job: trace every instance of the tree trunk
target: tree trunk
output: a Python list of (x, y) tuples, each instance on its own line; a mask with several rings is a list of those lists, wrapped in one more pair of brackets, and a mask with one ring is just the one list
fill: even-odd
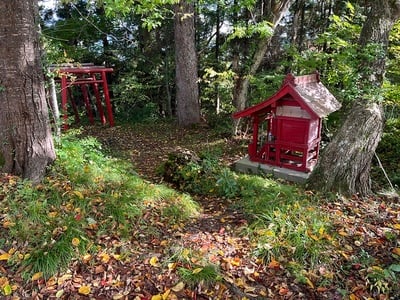
[(310, 186), (325, 191), (331, 191), (338, 192), (342, 194), (357, 194), (366, 195), (370, 193), (371, 189), (371, 181), (369, 175), (372, 160), (376, 148), (381, 137), (383, 126), (383, 111), (380, 105), (375, 103), (368, 103), (367, 105), (357, 104), (352, 108), (343, 125), (333, 140), (324, 150), (324, 152), (316, 168), (309, 178)]
[(177, 112), (178, 122), (180, 126), (186, 126), (200, 122), (200, 110), (199, 99), (197, 65), (197, 56), (195, 44), (194, 7), (192, 2), (183, 0), (175, 5), (175, 9), (174, 32), (175, 44), (176, 83), (176, 92)]
[(391, 28), (400, 15), (400, 1), (387, 0), (383, 1), (371, 1), (371, 6), (360, 36), (359, 42), (361, 49), (370, 44), (377, 45), (375, 59), (362, 62), (360, 72), (362, 79), (359, 89), (364, 89), (365, 96), (357, 100), (339, 131), (332, 141), (324, 151), (323, 155), (309, 179), (310, 187), (326, 191), (334, 191), (344, 194), (353, 194), (358, 193), (363, 196), (371, 194), (370, 169), (372, 159), (382, 134), (384, 120), (382, 106), (375, 101), (371, 101), (371, 96), (375, 96), (378, 100), (385, 70), (385, 60), (388, 43), (388, 39)]
[(39, 42), (38, 36), (37, 1), (25, 0), (14, 0), (12, 1), (0, 1), (0, 69), (2, 73), (0, 80), (0, 98), (1, 102), (0, 117), (0, 171), (20, 175), (37, 183), (44, 177), (47, 166), (56, 158), (49, 123), (49, 119), (44, 90), (44, 76), (41, 68)]
[[(250, 84), (250, 78), (255, 75), (263, 61), (265, 55), (270, 45), (270, 41), (272, 36), (259, 41), (257, 48), (253, 56), (251, 66), (248, 72), (242, 75), (236, 76), (235, 80), (233, 96), (233, 105), (237, 111), (243, 110), (246, 106), (247, 97)], [(294, 0), (285, 0), (281, 1), (268, 1), (269, 3), (270, 11), (268, 11), (269, 17), (267, 18), (272, 24), (272, 29), (275, 30), (278, 25), (283, 17), (288, 11)], [(238, 128), (240, 119), (234, 121), (235, 133), (237, 133)]]

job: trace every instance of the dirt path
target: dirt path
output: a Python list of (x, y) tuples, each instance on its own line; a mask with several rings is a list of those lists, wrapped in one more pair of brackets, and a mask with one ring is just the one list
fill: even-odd
[(229, 165), (243, 156), (247, 148), (243, 141), (235, 139), (220, 137), (212, 132), (209, 128), (200, 126), (196, 128), (188, 129), (183, 129), (168, 123), (160, 123), (153, 126), (147, 125), (137, 125), (134, 127), (116, 126), (111, 128), (99, 126), (94, 126), (85, 128), (85, 134), (94, 136), (108, 149), (113, 152), (117, 152), (126, 158), (131, 159), (134, 167), (139, 175), (156, 183), (160, 182), (162, 179), (156, 172), (161, 163), (167, 159), (169, 153), (179, 149), (187, 149), (197, 153), (211, 151), (216, 151), (221, 157), (221, 163)]

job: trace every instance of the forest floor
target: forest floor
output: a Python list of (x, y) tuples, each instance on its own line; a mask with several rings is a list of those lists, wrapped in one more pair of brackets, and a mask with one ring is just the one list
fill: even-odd
[[(327, 272), (322, 266), (317, 272), (306, 274), (306, 281), (301, 282), (275, 260), (266, 263), (254, 256), (254, 242), (243, 232), (248, 223), (245, 215), (233, 205), (233, 200), (192, 195), (201, 207), (200, 215), (191, 222), (170, 226), (166, 216), (161, 215), (152, 207), (148, 205), (141, 221), (129, 240), (122, 240), (110, 233), (99, 237), (97, 243), (104, 249), (96, 256), (73, 261), (67, 272), (47, 280), (36, 278), (27, 284), (18, 278), (18, 270), (11, 270), (5, 264), (0, 265), (0, 273), (14, 276), (14, 282), (18, 283), (14, 294), (3, 299), (123, 299), (146, 300), (189, 299), (194, 300), (217, 299), (349, 299), (399, 299), (386, 293), (389, 289), (386, 284), (399, 284), (392, 281), (400, 270), (400, 207), (398, 202), (387, 198), (360, 199), (355, 197), (329, 203), (321, 209), (335, 219), (335, 229), (340, 237), (341, 249), (337, 254), (336, 270)], [(151, 184), (166, 184), (156, 170), (167, 158), (169, 153), (178, 149), (188, 149), (196, 152), (209, 151), (219, 153), (220, 164), (229, 165), (246, 154), (247, 142), (239, 139), (225, 138), (213, 133), (206, 127), (182, 129), (170, 124), (157, 123), (153, 125), (103, 127), (95, 126), (85, 128), (82, 134), (96, 137), (110, 153), (130, 160), (139, 175)], [(178, 274), (177, 262), (199, 265), (205, 258), (209, 262), (218, 266), (221, 277), (216, 283), (208, 284), (206, 278), (203, 283), (192, 285), (183, 282), (182, 274)], [(363, 260), (353, 260), (360, 252), (364, 253)], [(190, 271), (192, 275), (202, 271), (199, 267)], [(316, 285), (315, 281), (321, 282), (321, 278), (325, 281), (325, 285)], [(381, 267), (389, 265), (393, 267), (389, 271)], [(399, 287), (390, 290), (400, 291)]]
[[(195, 200), (201, 205), (201, 215), (191, 222), (180, 227), (168, 228), (160, 216), (154, 216), (151, 212), (147, 215), (153, 218), (152, 223), (159, 224), (156, 234), (138, 233), (138, 259), (131, 261), (131, 265), (122, 268), (108, 264), (107, 268), (118, 277), (130, 281), (135, 281), (137, 286), (137, 299), (199, 299), (342, 299), (339, 295), (326, 289), (318, 295), (307, 285), (294, 283), (280, 266), (266, 265), (252, 255), (253, 248), (248, 237), (242, 234), (247, 222), (241, 212), (234, 209), (231, 200), (221, 198), (198, 196), (194, 195)], [(162, 162), (166, 161), (170, 152), (186, 149), (197, 153), (210, 151), (218, 153), (220, 164), (229, 166), (246, 154), (248, 141), (232, 138), (222, 138), (205, 127), (201, 126), (189, 129), (184, 129), (168, 124), (161, 123), (154, 126), (140, 125), (133, 128), (118, 126), (112, 128), (96, 127), (87, 127), (84, 134), (96, 137), (108, 150), (119, 156), (130, 159), (135, 169), (141, 177), (155, 184), (167, 184), (157, 171)], [(172, 256), (171, 249), (193, 249), (197, 253), (185, 254), (194, 262), (205, 257), (211, 262), (219, 265), (223, 273), (223, 279), (218, 283), (211, 286), (206, 284), (183, 288), (174, 271), (165, 265), (165, 257)], [(151, 262), (156, 257), (157, 263)], [(153, 297), (160, 294), (160, 298)]]
[[(394, 263), (399, 262), (400, 240), (385, 238), (386, 229), (399, 231), (400, 224), (399, 205), (385, 198), (360, 199), (356, 197), (344, 201), (345, 203), (332, 203), (323, 208), (328, 214), (336, 215), (339, 235), (343, 238), (343, 251), (337, 255), (343, 259), (343, 265), (337, 269), (348, 268), (344, 273), (335, 274), (331, 285), (315, 287), (311, 280), (299, 282), (277, 263), (264, 264), (253, 256), (254, 245), (243, 233), (243, 227), (247, 225), (247, 221), (240, 211), (236, 211), (229, 200), (213, 197), (194, 197), (203, 209), (200, 217), (178, 228), (165, 228), (162, 220), (154, 220), (159, 225), (157, 237), (139, 232), (140, 253), (138, 257), (146, 257), (135, 262), (125, 270), (131, 275), (133, 267), (137, 275), (125, 280), (134, 280), (142, 293), (138, 299), (152, 299), (151, 295), (161, 295), (161, 299), (353, 299), (390, 299), (389, 295), (385, 294), (385, 280), (380, 281), (368, 276), (370, 269), (381, 262), (393, 259)], [(154, 183), (164, 183), (156, 169), (166, 160), (169, 153), (178, 149), (188, 149), (198, 153), (202, 151), (217, 151), (220, 156), (220, 163), (228, 166), (245, 155), (248, 141), (229, 138), (222, 138), (205, 127), (183, 129), (167, 124), (159, 124), (152, 126), (145, 125), (132, 129), (121, 127), (101, 129), (97, 127), (88, 129), (86, 133), (96, 137), (108, 148), (130, 158), (139, 175)], [(220, 266), (223, 276), (222, 281), (215, 286), (200, 285), (190, 288), (182, 288), (172, 270), (150, 261), (155, 256), (160, 263), (170, 249), (196, 249), (198, 257), (194, 255), (191, 259), (196, 260), (203, 256)], [(371, 254), (369, 263), (353, 261), (352, 256), (361, 242)], [(348, 291), (343, 291), (335, 285), (334, 280), (345, 282)], [(311, 276), (331, 276), (319, 270), (321, 274)], [(116, 266), (118, 276), (125, 277)]]

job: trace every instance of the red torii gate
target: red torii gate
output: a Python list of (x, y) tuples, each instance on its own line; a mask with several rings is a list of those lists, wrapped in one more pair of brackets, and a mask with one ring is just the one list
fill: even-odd
[(92, 64), (83, 64), (78, 66), (69, 65), (53, 66), (50, 67), (50, 71), (56, 73), (56, 77), (60, 79), (61, 85), (61, 105), (64, 121), (63, 128), (68, 129), (67, 120), (68, 116), (67, 113), (67, 108), (68, 96), (70, 96), (73, 110), (74, 110), (76, 120), (79, 121), (79, 117), (76, 105), (72, 98), (72, 94), (70, 90), (71, 86), (76, 85), (80, 86), (82, 93), (84, 102), (90, 123), (94, 124), (94, 118), (89, 98), (88, 85), (92, 86), (96, 100), (96, 105), (99, 115), (101, 123), (106, 125), (106, 118), (104, 112), (99, 87), (100, 83), (102, 87), (106, 109), (107, 118), (110, 126), (114, 126), (114, 122), (106, 74), (113, 72), (113, 68), (107, 68), (103, 66), (96, 66)]

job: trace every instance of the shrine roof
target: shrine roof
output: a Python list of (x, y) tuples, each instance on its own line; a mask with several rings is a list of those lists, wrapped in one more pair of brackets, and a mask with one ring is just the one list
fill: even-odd
[(292, 74), (288, 74), (284, 79), (281, 88), (274, 95), (262, 102), (256, 105), (235, 113), (232, 117), (239, 118), (249, 116), (254, 114), (266, 108), (287, 94), (291, 94), (295, 100), (303, 102), (308, 110), (320, 118), (325, 117), (336, 110), (340, 109), (341, 105), (325, 86), (320, 81), (318, 72), (313, 74), (300, 76), (293, 76)]

